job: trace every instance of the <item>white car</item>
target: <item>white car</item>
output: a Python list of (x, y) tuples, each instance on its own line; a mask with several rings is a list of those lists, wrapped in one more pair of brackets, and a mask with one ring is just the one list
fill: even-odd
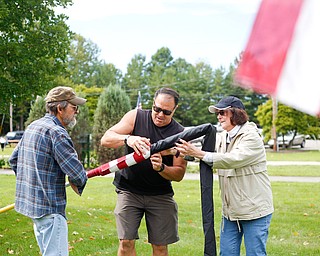
[[(202, 146), (202, 141), (204, 136), (200, 136), (202, 137), (199, 137), (195, 139), (190, 141), (190, 142), (196, 146), (197, 147), (201, 148)], [(190, 127), (185, 127), (185, 130), (188, 130), (193, 128), (196, 126), (188, 126)]]
[[(201, 149), (202, 147), (202, 142), (204, 138), (204, 134), (203, 136), (197, 138), (190, 141), (193, 144), (197, 147)], [(215, 125), (214, 125), (217, 130), (217, 134), (218, 133), (222, 131), (223, 131), (223, 130), (220, 123), (219, 123)], [(190, 127), (185, 127), (185, 131), (186, 130), (196, 127), (194, 126), (188, 126)]]
[[(295, 134), (297, 135), (293, 138), (294, 133), (291, 132), (283, 136), (278, 136), (277, 138), (277, 142), (279, 147), (283, 147), (288, 148), (290, 144), (291, 140), (292, 142), (291, 146), (299, 146), (302, 148), (304, 148), (305, 147), (306, 139), (305, 135), (299, 134)], [(273, 148), (274, 142), (274, 140), (272, 139), (268, 141), (268, 146), (271, 148)]]

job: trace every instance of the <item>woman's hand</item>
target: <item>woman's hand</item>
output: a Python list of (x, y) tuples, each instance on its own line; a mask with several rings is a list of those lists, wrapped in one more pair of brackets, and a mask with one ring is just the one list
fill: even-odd
[(175, 148), (181, 153), (179, 154), (183, 157), (186, 156), (190, 156), (195, 157), (201, 159), (202, 159), (205, 153), (205, 152), (198, 148), (194, 145), (193, 144), (182, 139), (181, 138), (177, 144), (176, 142), (176, 146)]

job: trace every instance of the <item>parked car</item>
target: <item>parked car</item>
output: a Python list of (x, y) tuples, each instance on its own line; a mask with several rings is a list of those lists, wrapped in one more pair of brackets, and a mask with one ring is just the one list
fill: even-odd
[[(202, 143), (204, 136), (204, 135), (202, 136), (190, 141), (193, 144), (197, 147), (202, 148)], [(216, 132), (219, 133), (223, 131), (223, 128), (222, 128), (220, 123), (218, 123), (214, 125), (216, 129)], [(185, 127), (185, 131), (186, 130), (196, 127), (194, 126), (187, 126), (189, 127)]]
[[(293, 139), (294, 133), (292, 132), (289, 133), (283, 136), (281, 135), (277, 137), (277, 142), (279, 147), (283, 147), (288, 148), (290, 145), (291, 140), (292, 142), (291, 146), (299, 146), (304, 149), (306, 141), (306, 136), (301, 134), (296, 134), (296, 135)], [(268, 141), (268, 146), (271, 148), (273, 148), (274, 142), (273, 138)]]
[(24, 131), (11, 131), (13, 132), (8, 132), (6, 135), (7, 140), (10, 144), (10, 141), (17, 141), (21, 139), (24, 133)]

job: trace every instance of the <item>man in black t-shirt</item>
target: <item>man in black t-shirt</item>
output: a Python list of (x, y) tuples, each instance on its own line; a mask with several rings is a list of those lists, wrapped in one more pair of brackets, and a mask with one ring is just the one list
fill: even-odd
[[(184, 176), (186, 168), (186, 161), (180, 157), (175, 157), (176, 149), (170, 149), (153, 155), (148, 159), (142, 162), (122, 170), (116, 172), (113, 184), (115, 185), (118, 198), (115, 213), (119, 242), (118, 256), (125, 255), (136, 255), (135, 248), (135, 239), (139, 239), (138, 232), (141, 220), (145, 214), (145, 218), (148, 232), (148, 242), (152, 244), (153, 252), (153, 256), (162, 255), (168, 255), (168, 250), (167, 245), (178, 241), (178, 208), (176, 203), (173, 198), (174, 192), (172, 188), (171, 181), (181, 181)], [(143, 154), (150, 150), (150, 145), (160, 140), (183, 131), (184, 128), (172, 118), (175, 111), (178, 106), (179, 96), (177, 92), (169, 88), (161, 88), (155, 94), (152, 110), (146, 110), (134, 109), (125, 114), (119, 123), (107, 130), (101, 140), (101, 145), (111, 148), (116, 148), (125, 145), (128, 153), (135, 152), (139, 154)]]

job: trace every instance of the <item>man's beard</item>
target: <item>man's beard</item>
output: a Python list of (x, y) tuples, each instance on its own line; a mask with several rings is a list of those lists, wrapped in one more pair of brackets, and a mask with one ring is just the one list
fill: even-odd
[(67, 126), (67, 128), (71, 129), (75, 126), (77, 122), (75, 117), (74, 117), (70, 120), (69, 118), (65, 118), (63, 121)]

